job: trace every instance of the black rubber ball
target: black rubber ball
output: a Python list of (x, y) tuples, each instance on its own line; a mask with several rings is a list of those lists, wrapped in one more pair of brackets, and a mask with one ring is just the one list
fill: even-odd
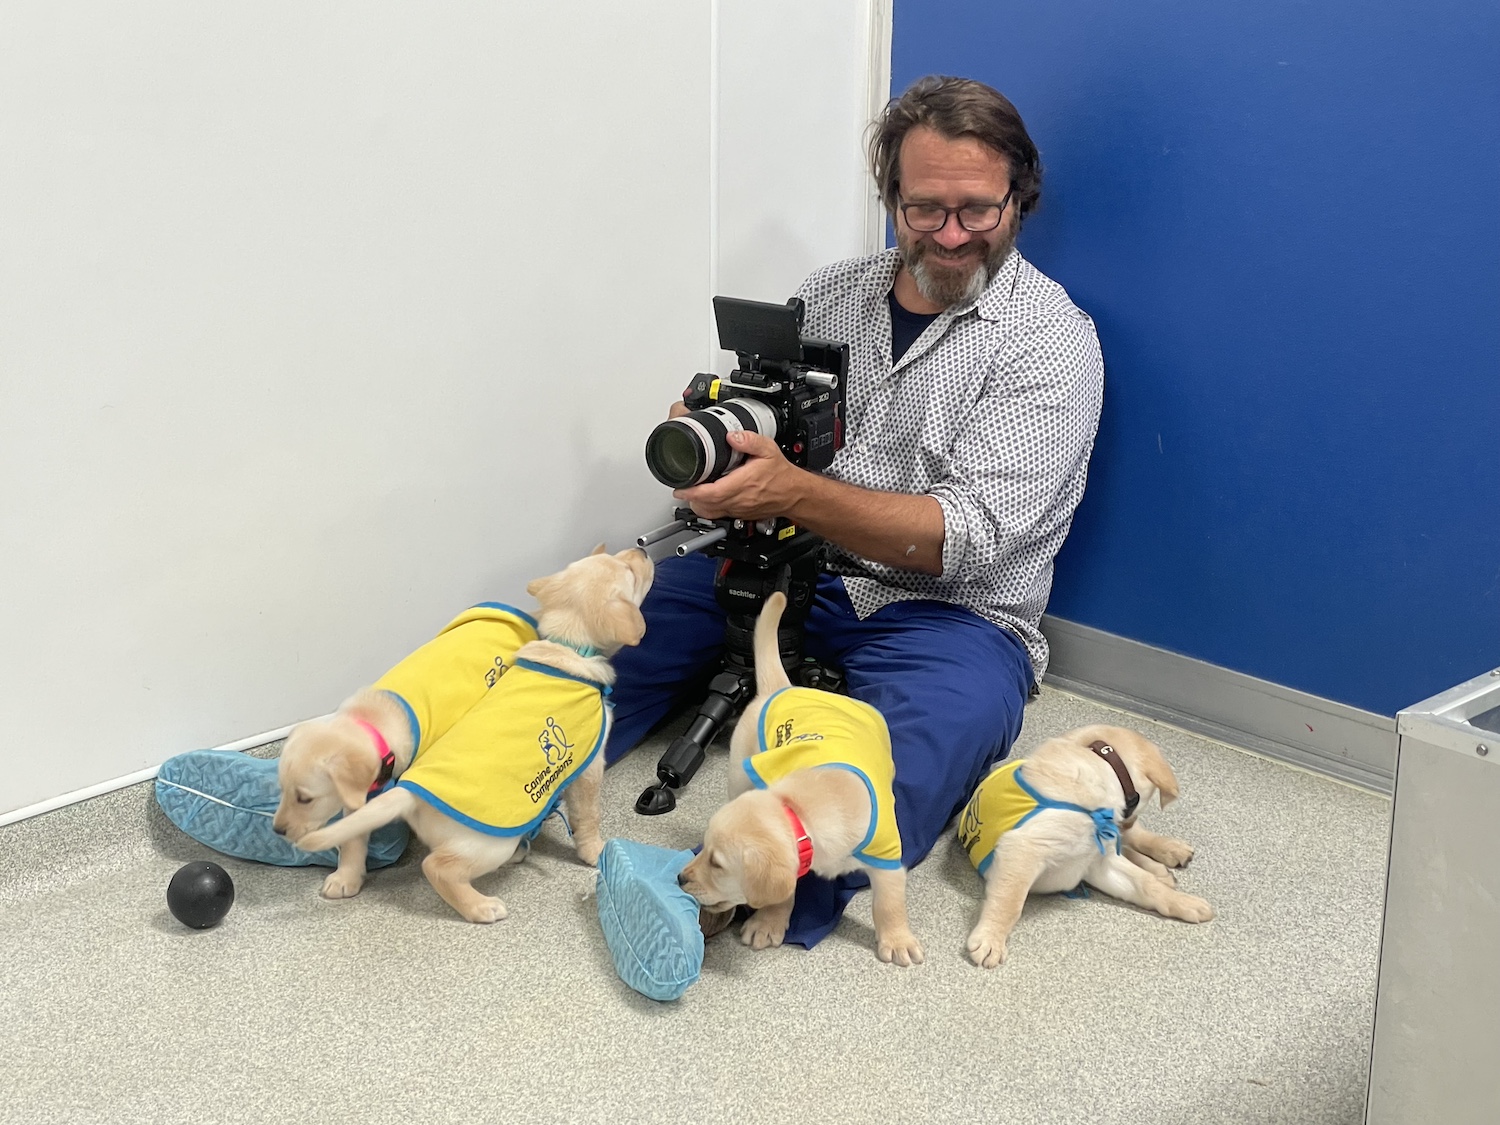
[(167, 902), (171, 914), (186, 926), (197, 929), (206, 929), (215, 925), (225, 917), (234, 902), (234, 885), (228, 873), (214, 862), (197, 861), (185, 865), (174, 874), (167, 889)]

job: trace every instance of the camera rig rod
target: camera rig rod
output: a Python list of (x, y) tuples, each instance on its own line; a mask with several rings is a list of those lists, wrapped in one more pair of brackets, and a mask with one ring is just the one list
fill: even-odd
[(680, 557), (684, 557), (688, 554), (706, 549), (728, 537), (728, 531), (721, 527), (713, 530), (704, 532), (691, 539), (679, 544), (675, 549), (675, 553)]
[(684, 519), (680, 519), (647, 532), (637, 537), (637, 546), (643, 548), (666, 539), (688, 528), (688, 521)]

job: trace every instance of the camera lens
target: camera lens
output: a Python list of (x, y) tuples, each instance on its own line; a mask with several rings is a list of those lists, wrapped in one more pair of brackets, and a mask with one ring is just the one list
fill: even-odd
[(774, 440), (777, 435), (777, 414), (768, 404), (749, 398), (736, 398), (659, 424), (647, 439), (645, 454), (647, 466), (657, 480), (671, 488), (680, 489), (715, 480), (740, 463), (744, 456), (729, 446), (727, 439), (729, 432), (742, 431), (762, 434)]

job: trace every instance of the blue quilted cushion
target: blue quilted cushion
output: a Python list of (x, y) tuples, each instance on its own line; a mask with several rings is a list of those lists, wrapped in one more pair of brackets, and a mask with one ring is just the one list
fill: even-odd
[(674, 851), (615, 837), (607, 842), (598, 862), (596, 886), (600, 921), (618, 976), (633, 989), (657, 1001), (676, 1000), (699, 976), (704, 954), (704, 938), (699, 923), (699, 903), (677, 884), (677, 876), (693, 857), (692, 851)]
[[(155, 783), (156, 800), (170, 820), (190, 837), (222, 853), (244, 859), (284, 866), (337, 866), (337, 851), (303, 852), (272, 831), (272, 819), (280, 797), (276, 759), (257, 758), (237, 751), (197, 750), (174, 756), (161, 766)], [(410, 834), (405, 822), (398, 820), (375, 831), (371, 836), (366, 865), (371, 870), (394, 864), (405, 850)]]

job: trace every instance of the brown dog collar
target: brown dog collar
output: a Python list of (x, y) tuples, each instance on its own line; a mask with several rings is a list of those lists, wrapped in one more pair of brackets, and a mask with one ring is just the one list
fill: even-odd
[(1089, 748), (1106, 762), (1112, 769), (1120, 782), (1125, 798), (1125, 803), (1122, 821), (1129, 821), (1134, 814), (1140, 800), (1139, 794), (1134, 786), (1129, 773), (1118, 752), (1109, 743), (1099, 740), (1089, 743)]

